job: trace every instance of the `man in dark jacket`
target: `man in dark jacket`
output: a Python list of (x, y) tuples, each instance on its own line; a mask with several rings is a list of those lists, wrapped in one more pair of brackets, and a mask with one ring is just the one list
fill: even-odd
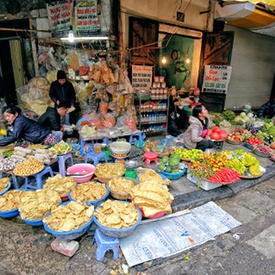
[[(71, 107), (75, 107), (76, 97), (75, 91), (73, 85), (68, 80), (67, 82), (66, 74), (63, 70), (59, 70), (57, 73), (57, 80), (51, 83), (49, 95), (51, 99), (54, 103), (56, 108), (56, 106), (61, 102), (65, 102)], [(64, 122), (65, 124), (70, 125), (69, 117), (69, 113), (65, 117)]]
[(0, 146), (5, 146), (14, 142), (21, 138), (35, 144), (44, 142), (43, 141), (51, 131), (50, 129), (42, 126), (36, 122), (24, 116), (20, 108), (16, 106), (11, 107), (6, 107), (4, 110), (4, 116), (8, 123), (12, 126), (12, 130), (8, 132), (8, 136), (0, 141)]
[(47, 127), (54, 131), (63, 131), (64, 129), (62, 125), (61, 124), (61, 117), (65, 116), (66, 115), (69, 108), (69, 105), (65, 102), (61, 101), (55, 108), (49, 107), (47, 107), (47, 109), (45, 113), (41, 115), (42, 116), (38, 119), (38, 123), (45, 127)]
[(265, 117), (270, 118), (272, 118), (275, 114), (275, 98), (273, 98), (273, 99), (267, 102), (260, 107), (258, 111), (258, 117), (261, 118)]

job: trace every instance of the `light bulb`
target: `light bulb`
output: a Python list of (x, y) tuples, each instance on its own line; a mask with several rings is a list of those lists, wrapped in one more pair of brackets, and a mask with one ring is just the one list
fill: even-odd
[(168, 63), (167, 62), (167, 60), (165, 56), (163, 56), (161, 62), (164, 64)]
[(186, 63), (189, 64), (191, 61), (189, 57), (186, 59)]
[(71, 30), (69, 31), (68, 40), (70, 42), (74, 42), (75, 38), (74, 37), (73, 31)]

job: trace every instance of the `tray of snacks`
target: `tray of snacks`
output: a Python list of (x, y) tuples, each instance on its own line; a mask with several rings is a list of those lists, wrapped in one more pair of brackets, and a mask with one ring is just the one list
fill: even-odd
[(21, 163), (17, 164), (14, 169), (13, 171), (14, 175), (18, 176), (25, 177), (36, 174), (40, 172), (44, 169), (45, 166), (43, 162), (34, 158), (29, 158)]
[(0, 217), (5, 218), (10, 218), (19, 215), (18, 207), (21, 201), (21, 198), (25, 191), (26, 192), (27, 192), (26, 189), (14, 189), (16, 190), (11, 190), (4, 194), (0, 197)]
[(125, 174), (126, 170), (126, 168), (124, 164), (122, 163), (116, 162), (118, 163), (102, 163), (104, 164), (99, 163), (96, 167), (94, 171), (94, 174), (98, 180), (104, 183), (108, 183), (113, 177), (118, 176), (122, 176)]
[(110, 193), (110, 191), (106, 185), (98, 182), (97, 182), (92, 181), (81, 184), (75, 185), (75, 186), (71, 188), (71, 190), (68, 195), (69, 200), (74, 201), (79, 201), (84, 202), (88, 205), (97, 205), (102, 202), (107, 198)]
[(115, 238), (120, 238), (125, 237), (133, 233), (135, 229), (141, 222), (142, 216), (140, 210), (132, 203), (121, 201), (116, 200), (112, 201), (108, 200), (101, 204), (96, 208), (94, 216), (94, 220), (96, 224), (99, 228), (101, 232), (107, 236)]
[(10, 189), (11, 185), (10, 178), (6, 177), (2, 178), (0, 180), (0, 196), (6, 193)]
[(85, 203), (69, 201), (61, 204), (49, 213), (46, 216), (43, 220), (43, 225), (45, 230), (50, 233), (54, 236), (62, 240), (72, 240), (76, 239), (80, 237), (88, 231), (93, 222), (94, 218), (93, 216), (94, 212), (94, 206), (89, 206)]
[(112, 197), (117, 199), (124, 200), (130, 199), (130, 193), (131, 189), (138, 183), (133, 179), (131, 178), (121, 177), (115, 177), (109, 181), (108, 184), (110, 191)]

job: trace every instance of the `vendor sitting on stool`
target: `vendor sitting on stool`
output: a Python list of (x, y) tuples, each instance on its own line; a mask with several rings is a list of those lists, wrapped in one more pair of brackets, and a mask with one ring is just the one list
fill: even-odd
[(22, 110), (16, 106), (6, 107), (4, 110), (4, 116), (7, 121), (12, 127), (12, 128), (8, 133), (6, 138), (0, 140), (0, 147), (8, 145), (21, 139), (34, 144), (42, 143), (47, 136), (51, 131), (49, 128), (45, 127), (30, 119), (26, 117), (22, 114)]
[(209, 148), (213, 148), (214, 144), (212, 140), (211, 141), (208, 135), (208, 127), (209, 125), (208, 110), (202, 105), (199, 106), (196, 106), (193, 108), (192, 115), (189, 120), (190, 124), (190, 125), (186, 131), (183, 135), (183, 142), (186, 148), (191, 149), (200, 149), (204, 151)]
[(51, 107), (47, 107), (46, 112), (43, 114), (41, 116), (38, 120), (38, 123), (45, 127), (49, 127), (51, 129), (49, 130), (58, 131), (64, 131), (64, 128), (62, 124), (61, 126), (61, 117), (63, 117), (67, 114), (69, 107), (70, 107), (68, 103), (64, 101), (62, 101), (57, 104), (55, 108)]

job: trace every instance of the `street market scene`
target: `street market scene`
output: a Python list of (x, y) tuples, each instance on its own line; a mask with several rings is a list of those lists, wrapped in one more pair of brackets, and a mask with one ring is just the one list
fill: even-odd
[(275, 103), (274, 39), (275, 5), (272, 1), (173, 1), (141, 1), (138, 8), (135, 1), (85, 0), (23, 0), (0, 4), (0, 206), (1, 274), (127, 274), (131, 275), (164, 274), (274, 274), (274, 221)]

